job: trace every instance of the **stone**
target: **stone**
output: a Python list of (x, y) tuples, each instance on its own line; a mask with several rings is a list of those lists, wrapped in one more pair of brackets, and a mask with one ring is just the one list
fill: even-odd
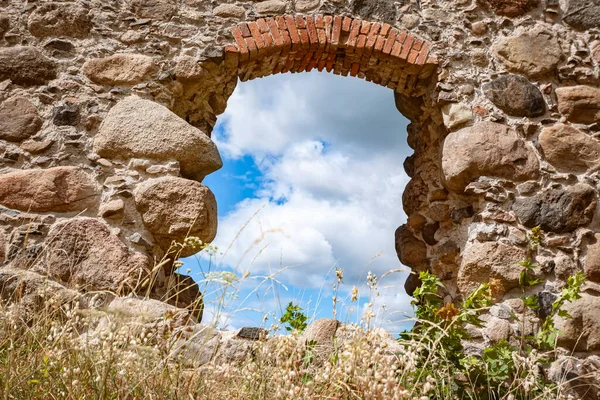
[(256, 4), (255, 7), (256, 12), (263, 15), (267, 14), (272, 15), (277, 15), (284, 14), (287, 6), (285, 2), (278, 0), (267, 0)]
[(444, 124), (448, 130), (453, 130), (461, 126), (469, 123), (473, 121), (474, 116), (471, 108), (463, 104), (459, 103), (451, 103), (442, 107), (442, 112), (443, 120)]
[(105, 224), (96, 219), (80, 217), (61, 221), (53, 225), (46, 241), (44, 251), (32, 270), (41, 274), (45, 274), (54, 279), (72, 286), (76, 285), (83, 291), (96, 291), (107, 290), (120, 294), (125, 294), (133, 291), (140, 292), (145, 290), (142, 284), (146, 279), (150, 271), (150, 259), (144, 254), (130, 251), (127, 247), (117, 236), (113, 235)]
[(98, 191), (94, 178), (79, 167), (55, 167), (47, 169), (38, 169), (20, 170), (0, 175), (0, 204), (5, 207), (27, 212), (74, 212), (96, 207), (99, 197)]
[(522, 15), (531, 10), (539, 5), (539, 0), (481, 0), (482, 3), (486, 4), (491, 7), (496, 14), (509, 17), (516, 17)]
[(578, 86), (562, 87), (555, 90), (558, 102), (558, 108), (561, 113), (566, 116), (567, 120), (574, 123), (589, 124), (600, 122), (600, 89), (594, 87), (583, 85)]
[(359, 15), (362, 19), (369, 20), (377, 19), (387, 21), (396, 21), (396, 8), (393, 0), (353, 0), (352, 5), (351, 5), (353, 13)]
[(484, 336), (492, 343), (497, 343), (503, 340), (507, 340), (511, 333), (511, 329), (510, 324), (507, 320), (494, 317), (490, 317), (488, 321), (486, 321), (483, 331)]
[(40, 85), (44, 84), (50, 80), (55, 79), (57, 75), (57, 67), (56, 63), (45, 56), (35, 47), (25, 46), (0, 48), (0, 81), (10, 79), (14, 84), (25, 86)]
[(513, 205), (512, 209), (525, 227), (532, 228), (539, 225), (546, 232), (562, 233), (571, 232), (580, 226), (586, 225), (592, 220), (596, 207), (595, 191), (590, 185), (580, 183), (573, 186), (545, 190), (532, 197), (518, 198)]
[(264, 339), (268, 335), (268, 331), (266, 329), (257, 327), (243, 327), (237, 331), (236, 337), (240, 339), (244, 339), (251, 340), (255, 341)]
[(524, 77), (517, 75), (506, 75), (495, 79), (490, 82), (482, 86), (484, 94), (499, 108), (511, 116), (522, 117), (536, 117), (544, 114), (546, 110), (546, 105), (541, 91)]
[(335, 319), (327, 319), (323, 318), (315, 321), (308, 325), (302, 335), (302, 339), (306, 342), (316, 342), (317, 345), (332, 345), (338, 328), (340, 326), (340, 322)]
[(190, 368), (197, 368), (210, 362), (219, 350), (221, 337), (218, 331), (214, 328), (210, 326), (201, 324), (197, 324), (190, 327), (181, 328), (180, 332), (173, 336), (175, 339), (171, 348), (172, 356), (180, 358), (184, 365)]
[(45, 50), (52, 58), (59, 58), (68, 59), (76, 57), (76, 48), (70, 41), (59, 39), (53, 39), (49, 41), (43, 46)]
[(190, 276), (184, 275), (174, 272), (166, 277), (164, 286), (156, 284), (153, 288), (152, 298), (168, 303), (176, 307), (189, 310), (199, 323), (202, 321), (204, 306), (202, 294), (198, 285)]
[(2, 265), (6, 259), (7, 251), (7, 241), (6, 236), (4, 232), (0, 230), (0, 265)]
[(593, 282), (600, 283), (600, 233), (595, 233), (591, 243), (588, 244), (586, 258), (584, 266), (584, 271), (586, 275), (587, 279)]
[(296, 0), (295, 3), (295, 7), (296, 11), (303, 12), (307, 12), (315, 9), (321, 4), (321, 0)]
[(111, 218), (120, 216), (123, 212), (124, 208), (124, 203), (122, 199), (116, 199), (102, 205), (99, 210), (99, 215), (104, 218)]
[(404, 288), (406, 292), (409, 296), (412, 296), (415, 290), (421, 286), (422, 284), (418, 274), (414, 273), (410, 273), (406, 280), (404, 284)]
[(559, 356), (551, 365), (547, 372), (547, 378), (561, 387), (561, 392), (568, 396), (582, 400), (597, 400), (599, 396), (600, 378), (600, 357), (596, 355), (592, 355), (582, 360), (572, 356)]
[(40, 4), (30, 15), (28, 21), (28, 28), (32, 35), (38, 37), (65, 37), (84, 38), (89, 36), (92, 26), (91, 18), (88, 11), (82, 7), (72, 3), (62, 3), (52, 2)]
[(152, 19), (165, 20), (169, 19), (175, 15), (177, 11), (177, 2), (173, 0), (131, 0), (130, 5), (133, 12), (140, 18), (148, 18)]
[(27, 140), (22, 142), (20, 146), (21, 149), (28, 152), (32, 154), (38, 154), (47, 150), (52, 146), (54, 142), (50, 140), (42, 141), (31, 140)]
[(543, 129), (539, 136), (538, 142), (545, 158), (558, 172), (569, 173), (583, 173), (600, 169), (600, 141), (581, 131), (571, 126), (562, 124), (557, 124), (550, 127)]
[(2, 38), (6, 32), (8, 32), (10, 28), (10, 20), (6, 15), (2, 14), (0, 14), (0, 38)]
[(564, 3), (564, 11), (563, 18), (564, 22), (573, 27), (580, 30), (585, 30), (600, 27), (600, 0), (566, 0)]
[(537, 178), (539, 174), (539, 162), (531, 146), (518, 136), (517, 132), (506, 125), (485, 121), (449, 134), (443, 142), (442, 165), (445, 186), (450, 190), (461, 194), (468, 184), (484, 176), (490, 176), (521, 181)]
[(236, 18), (242, 18), (245, 14), (245, 10), (243, 7), (231, 4), (222, 4), (214, 8), (213, 15), (225, 18), (231, 17)]
[(457, 279), (457, 285), (460, 292), (464, 295), (468, 295), (474, 290), (478, 288), (481, 283), (489, 282), (491, 278), (497, 279), (503, 287), (503, 291), (507, 291), (511, 289), (519, 286), (519, 276), (522, 268), (518, 263), (525, 260), (527, 257), (526, 250), (520, 247), (512, 246), (499, 242), (485, 242), (483, 243), (473, 243), (466, 246), (462, 253), (462, 259), (459, 267)]
[[(161, 178), (147, 180), (138, 186), (134, 192), (136, 207), (141, 214), (145, 226), (159, 241), (163, 249), (167, 251), (173, 242), (182, 243), (186, 237), (198, 237), (205, 243), (209, 243), (215, 238), (217, 229), (217, 206), (215, 198), (210, 190), (198, 182), (169, 176)], [(185, 248), (182, 257), (190, 256), (200, 249)]]
[(177, 319), (190, 319), (188, 310), (178, 308), (161, 301), (139, 297), (117, 297), (106, 306), (106, 311), (110, 314), (115, 314), (124, 319), (133, 319), (141, 323), (150, 323), (172, 318)]
[(540, 30), (532, 30), (517, 35), (499, 39), (493, 46), (493, 52), (510, 71), (520, 73), (532, 78), (540, 77), (554, 73), (559, 62), (561, 61), (563, 54), (561, 47), (557, 39), (550, 33)]
[(131, 96), (121, 101), (110, 110), (99, 129), (94, 141), (94, 151), (102, 157), (112, 159), (148, 158), (159, 161), (168, 161), (177, 160), (181, 165), (181, 173), (184, 177), (200, 181), (207, 175), (221, 168), (222, 161), (215, 145), (206, 134), (192, 126), (162, 105), (135, 96)]
[(596, 296), (586, 293), (582, 293), (581, 298), (565, 304), (563, 307), (572, 318), (564, 319), (558, 316), (554, 317), (555, 326), (560, 332), (558, 339), (558, 345), (571, 350), (586, 352), (596, 351), (600, 350), (600, 318), (598, 318), (598, 313), (600, 309), (600, 296)]
[(227, 364), (242, 365), (248, 361), (252, 354), (254, 348), (255, 342), (247, 340), (239, 339), (234, 336), (228, 335), (228, 337), (223, 337), (220, 344), (218, 353), (215, 357), (214, 362), (216, 364)]
[(79, 106), (76, 104), (65, 103), (54, 108), (53, 111), (53, 123), (58, 126), (77, 126), (80, 120), (80, 115)]
[(102, 58), (88, 60), (83, 67), (84, 74), (92, 81), (100, 84), (113, 85), (134, 85), (146, 80), (150, 79), (156, 70), (156, 67), (152, 58), (148, 56), (136, 54), (116, 54)]
[(398, 257), (401, 263), (418, 272), (426, 270), (428, 265), (427, 250), (426, 244), (415, 237), (414, 235), (406, 225), (402, 225), (395, 231), (395, 244)]
[(42, 128), (42, 120), (39, 116), (37, 109), (26, 97), (13, 97), (3, 102), (0, 106), (0, 139), (15, 142), (20, 142), (36, 134)]
[(395, 104), (398, 111), (407, 118), (412, 121), (417, 121), (422, 116), (423, 112), (422, 107), (423, 103), (423, 99), (419, 97), (410, 97), (394, 91)]

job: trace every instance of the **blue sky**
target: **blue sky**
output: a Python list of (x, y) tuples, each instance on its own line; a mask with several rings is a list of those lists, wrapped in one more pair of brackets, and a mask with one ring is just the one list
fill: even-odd
[[(214, 243), (219, 249), (212, 261), (197, 257), (186, 260), (186, 267), (197, 281), (202, 281), (207, 271), (211, 270), (210, 281), (237, 277), (234, 297), (232, 287), (224, 295), (219, 284), (212, 284), (204, 290), (207, 300), (205, 320), (217, 319), (222, 327), (269, 326), (276, 321), (289, 301), (299, 303), (312, 318), (331, 317), (335, 267), (344, 269), (344, 279), (338, 290), (337, 318), (343, 321), (356, 322), (360, 320), (369, 302), (373, 303), (378, 325), (396, 331), (409, 326), (410, 300), (403, 288), (406, 272), (384, 274), (388, 271), (403, 268), (397, 259), (394, 249), (394, 230), (406, 220), (401, 203), (401, 196), (408, 179), (402, 167), (403, 161), (411, 152), (406, 143), (406, 120), (395, 108), (391, 90), (354, 78), (347, 78), (325, 73), (312, 73), (278, 75), (239, 84), (213, 133), (225, 166), (202, 182), (216, 194), (219, 210), (219, 231)], [(379, 277), (379, 296), (365, 285), (369, 270)], [(354, 285), (359, 291), (359, 302), (351, 302), (349, 297)]]

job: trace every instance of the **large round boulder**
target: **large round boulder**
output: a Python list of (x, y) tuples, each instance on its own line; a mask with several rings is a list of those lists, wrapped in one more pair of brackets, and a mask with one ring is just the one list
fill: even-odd
[(600, 296), (583, 293), (581, 298), (570, 303), (566, 303), (563, 308), (569, 314), (571, 318), (562, 318), (558, 316), (554, 317), (555, 327), (559, 330), (558, 345), (572, 350), (586, 352), (600, 351), (600, 318), (598, 318), (600, 311)]
[(546, 110), (546, 104), (540, 90), (525, 78), (521, 76), (512, 74), (499, 77), (482, 86), (485, 95), (499, 108), (510, 115), (520, 117), (536, 117), (544, 114)]
[(539, 162), (531, 145), (527, 144), (515, 131), (507, 126), (493, 122), (485, 121), (449, 134), (446, 138), (443, 145), (442, 166), (446, 187), (451, 191), (462, 192), (469, 183), (483, 176), (489, 176), (520, 181), (535, 179), (539, 174)]
[(222, 161), (215, 145), (208, 136), (182, 119), (165, 107), (152, 101), (142, 99), (136, 96), (131, 96), (121, 101), (112, 108), (104, 120), (94, 141), (94, 151), (104, 158), (115, 159), (147, 158), (159, 161), (177, 160), (181, 165), (181, 172), (184, 177), (200, 181), (207, 175), (221, 168)]
[[(168, 251), (173, 242), (182, 243), (186, 237), (198, 237), (205, 243), (211, 242), (215, 238), (217, 229), (217, 207), (216, 200), (212, 192), (205, 186), (197, 182), (175, 177), (165, 177), (146, 181), (139, 185), (134, 192), (134, 196), (137, 208), (141, 214), (145, 226), (158, 240), (163, 250)], [(199, 249), (185, 248), (180, 256), (184, 257), (194, 254)]]

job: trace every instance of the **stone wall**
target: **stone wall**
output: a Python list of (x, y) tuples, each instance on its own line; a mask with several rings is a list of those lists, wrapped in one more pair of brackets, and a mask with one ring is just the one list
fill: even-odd
[[(446, 283), (446, 301), (457, 300), (482, 282), (493, 281), (500, 300), (487, 319), (488, 325), (476, 334), (483, 342), (516, 336), (520, 326), (510, 315), (522, 308), (518, 288), (519, 262), (526, 257), (526, 230), (539, 225), (547, 232), (536, 257), (536, 274), (545, 281), (534, 290), (543, 300), (553, 299), (574, 271), (584, 270), (588, 278), (582, 299), (571, 305), (574, 318), (565, 323), (561, 344), (585, 352), (600, 351), (600, 234), (597, 204), (600, 116), (600, 2), (596, 0), (402, 0), (277, 0), (225, 2), (202, 0), (140, 0), (36, 1), (0, 0), (0, 262), (45, 273), (54, 279), (88, 290), (137, 291), (143, 288), (161, 296), (173, 289), (172, 263), (163, 263), (158, 275), (150, 270), (166, 256), (194, 254), (198, 246), (171, 247), (189, 234), (209, 243), (216, 236), (216, 203), (211, 191), (199, 182), (223, 165), (210, 135), (238, 81), (279, 73), (321, 70), (362, 78), (390, 88), (400, 112), (410, 119), (408, 142), (415, 152), (404, 164), (410, 179), (402, 200), (409, 221), (395, 232), (399, 259), (415, 271), (430, 270)], [(409, 293), (419, 284), (413, 275), (406, 284)]]

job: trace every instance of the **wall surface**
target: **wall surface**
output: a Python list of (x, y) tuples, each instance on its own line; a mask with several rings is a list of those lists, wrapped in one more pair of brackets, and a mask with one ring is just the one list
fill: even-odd
[[(362, 78), (390, 88), (400, 112), (410, 119), (408, 142), (415, 154), (404, 162), (410, 180), (402, 200), (409, 221), (395, 232), (399, 259), (415, 271), (432, 271), (444, 280), (446, 301), (457, 300), (484, 282), (491, 282), (499, 301), (486, 318), (486, 327), (474, 332), (473, 352), (482, 344), (516, 336), (522, 326), (511, 316), (522, 311), (518, 278), (527, 252), (528, 230), (539, 225), (546, 234), (535, 256), (535, 273), (544, 283), (533, 288), (543, 304), (538, 314), (527, 315), (532, 330), (572, 274), (582, 269), (588, 277), (582, 298), (568, 307), (574, 319), (558, 323), (564, 332), (559, 344), (587, 354), (600, 351), (600, 237), (597, 203), (600, 162), (600, 3), (596, 0), (352, 0), (236, 1), (180, 0), (110, 0), (42, 1), (0, 0), (0, 262), (35, 271), (83, 290), (139, 291), (143, 288), (159, 298), (185, 284), (166, 261), (157, 275), (150, 270), (166, 256), (191, 255), (199, 249), (195, 242), (173, 247), (190, 235), (209, 243), (217, 233), (217, 206), (213, 194), (200, 181), (222, 165), (218, 150), (210, 138), (211, 130), (238, 82), (278, 73), (323, 70)], [(196, 287), (176, 304), (185, 305), (200, 295)], [(419, 283), (413, 276), (406, 284), (410, 293)]]

